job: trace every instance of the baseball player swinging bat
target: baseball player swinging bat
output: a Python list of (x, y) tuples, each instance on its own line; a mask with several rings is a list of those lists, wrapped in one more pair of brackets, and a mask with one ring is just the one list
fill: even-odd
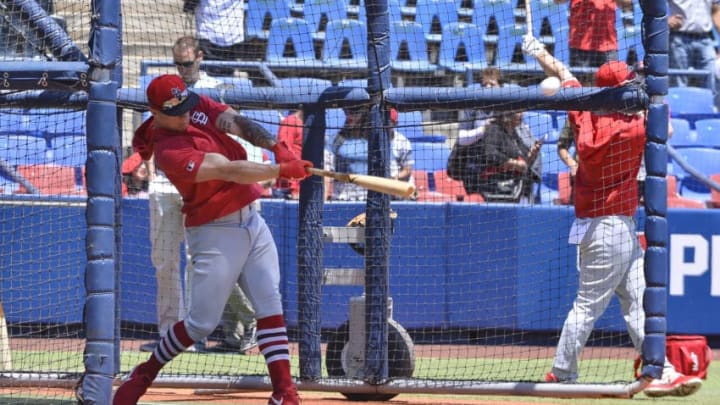
[(322, 176), (331, 178), (341, 182), (351, 183), (370, 190), (406, 198), (413, 194), (415, 190), (414, 186), (408, 182), (391, 179), (375, 176), (365, 175), (350, 173), (343, 173), (335, 172), (314, 168), (308, 168), (309, 172), (314, 175)]

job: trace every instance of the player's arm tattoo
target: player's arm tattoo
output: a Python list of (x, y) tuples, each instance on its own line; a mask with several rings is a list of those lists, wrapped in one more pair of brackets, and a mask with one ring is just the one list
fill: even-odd
[(218, 129), (224, 132), (234, 134), (239, 136), (256, 146), (267, 149), (271, 149), (276, 142), (274, 136), (263, 127), (254, 121), (235, 113), (235, 114), (224, 114), (219, 115), (217, 123)]

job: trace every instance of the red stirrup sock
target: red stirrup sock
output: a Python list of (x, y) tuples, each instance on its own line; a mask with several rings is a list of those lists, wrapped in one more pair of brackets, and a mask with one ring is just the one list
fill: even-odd
[(257, 338), (259, 349), (265, 358), (274, 392), (284, 393), (294, 387), (290, 371), (290, 362), (288, 338), (283, 315), (276, 315), (257, 320)]
[(181, 353), (195, 343), (188, 335), (184, 322), (181, 320), (174, 324), (160, 341), (154, 351), (152, 356), (159, 365), (158, 371), (163, 366)]

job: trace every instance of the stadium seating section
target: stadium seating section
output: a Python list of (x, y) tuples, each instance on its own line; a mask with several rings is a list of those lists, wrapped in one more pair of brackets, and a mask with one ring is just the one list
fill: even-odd
[[(519, 48), (524, 31), (525, 10), (521, 3), (510, 0), (390, 0), (390, 66), (393, 76), (418, 75), (428, 78), (477, 72), (488, 66), (498, 66), (511, 72), (523, 71), (542, 72), (534, 60), (523, 59)], [(334, 85), (358, 88), (367, 88), (367, 27), (364, 1), (294, 0), (248, 0), (246, 19), (246, 41), (261, 43), (263, 51), (259, 58), (280, 78), (273, 85), (291, 87), (301, 92), (312, 92)], [(5, 108), (0, 113), (0, 156), (10, 168), (36, 179), (38, 173), (58, 172), (57, 178), (67, 178), (65, 167), (73, 168), (76, 187), (82, 187), (82, 177), (77, 174), (86, 157), (85, 112), (48, 109)], [(667, 142), (700, 173), (707, 176), (720, 174), (720, 114), (716, 111), (712, 92), (708, 88), (670, 88), (666, 100), (670, 108), (674, 133)], [(419, 189), (427, 200), (457, 199), (474, 200), (458, 190), (458, 182), (448, 178), (445, 172), (450, 143), (446, 133), (431, 134), (429, 116), (420, 111), (399, 112), (398, 130), (412, 142)], [(523, 117), (535, 137), (544, 140), (542, 150), (543, 174), (538, 193), (541, 203), (569, 203), (569, 173), (557, 156), (557, 141), (567, 116), (563, 111), (527, 111)], [(561, 60), (568, 62), (568, 3), (558, 4), (551, 1), (532, 1), (531, 8), (534, 34)], [(674, 187), (669, 199), (691, 199), (689, 203), (675, 201), (676, 206), (720, 199), (707, 184), (691, 175), (670, 158), (668, 184)], [(622, 59), (631, 62), (642, 58), (640, 39), (640, 14), (636, 1), (633, 12), (617, 11), (616, 23)], [(276, 133), (285, 111), (244, 109), (242, 113), (260, 123), (272, 133)], [(326, 145), (331, 145), (346, 118), (342, 108), (333, 107), (326, 111)], [(12, 172), (5, 170), (0, 175), (2, 192), (24, 192), (13, 180)], [(250, 78), (227, 77), (222, 79), (236, 88), (255, 86)], [(38, 181), (37, 188), (44, 192), (74, 189), (59, 181), (57, 186), (51, 187)], [(139, 87), (144, 88), (153, 76), (145, 74), (139, 78)], [(354, 77), (347, 72), (363, 73)]]

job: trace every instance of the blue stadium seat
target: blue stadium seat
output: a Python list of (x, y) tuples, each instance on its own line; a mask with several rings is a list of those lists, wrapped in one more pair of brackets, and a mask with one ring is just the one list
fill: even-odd
[[(720, 150), (711, 148), (699, 147), (677, 149), (678, 154), (692, 167), (705, 176), (720, 173)], [(677, 162), (673, 161), (673, 173), (678, 179), (678, 188), (680, 193), (683, 197), (701, 200), (704, 201), (710, 199), (710, 188), (689, 174), (681, 168)]]
[(249, 0), (246, 9), (246, 26), (245, 37), (248, 39), (256, 38), (264, 40), (267, 40), (269, 35), (269, 28), (265, 23), (267, 18), (271, 22), (276, 19), (291, 17), (291, 4), (286, 0)]
[(485, 54), (485, 47), (484, 42), (480, 39), (484, 38), (484, 31), (476, 25), (462, 22), (453, 22), (445, 25), (443, 28), (438, 59), (438, 65), (451, 72), (456, 73), (463, 73), (467, 71), (477, 72), (487, 67), (488, 65)]
[(623, 21), (621, 8), (617, 8), (615, 25), (618, 41), (618, 59), (627, 63), (630, 50), (634, 50), (636, 57), (635, 61), (642, 61), (645, 53), (642, 43), (641, 30), (640, 25), (627, 26)]
[(427, 171), (429, 173), (439, 170), (445, 170), (447, 167), (447, 162), (450, 152), (449, 147), (443, 142), (413, 142), (412, 146), (413, 150), (413, 155), (415, 162), (414, 169)]
[(316, 60), (312, 36), (312, 27), (309, 22), (303, 19), (294, 18), (274, 19), (270, 29), (270, 35), (268, 39), (265, 60), (271, 70), (283, 70), (312, 69), (321, 67), (320, 61)]
[(554, 111), (553, 115), (555, 119), (555, 127), (559, 138), (560, 135), (566, 123), (567, 119), (567, 112), (563, 111)]
[(546, 143), (541, 146), (540, 153), (542, 161), (542, 181), (538, 193), (542, 203), (551, 203), (559, 197), (559, 173), (568, 171), (567, 167), (558, 156), (557, 151), (557, 144), (551, 143)]
[(553, 33), (557, 30), (561, 31), (565, 31), (569, 29), (569, 2), (564, 2), (560, 4), (555, 3), (553, 0), (534, 0), (530, 2), (533, 25), (533, 35), (538, 39), (541, 35), (541, 31), (544, 20), (545, 22), (546, 19)]
[(354, 87), (366, 89), (368, 85), (368, 80), (366, 79), (344, 79), (339, 81), (338, 80), (337, 86), (342, 87)]
[(671, 118), (671, 122), (673, 129), (673, 135), (668, 139), (668, 144), (676, 148), (699, 146), (696, 131), (691, 131), (689, 122), (687, 120), (679, 118)]
[(697, 141), (698, 145), (708, 147), (716, 148), (716, 149), (720, 148), (720, 117), (715, 119), (702, 119), (695, 122), (695, 129), (697, 136)]
[(388, 6), (390, 17), (390, 22), (403, 20), (403, 16), (400, 3), (400, 1), (399, 0), (389, 0), (388, 2)]
[(67, 135), (85, 135), (86, 113), (84, 110), (80, 111), (75, 111), (60, 109), (32, 109), (27, 111), (28, 117), (28, 121), (27, 128), (29, 132), (44, 137), (49, 140), (56, 136)]
[[(554, 57), (566, 64), (569, 64), (569, 2), (565, 2), (558, 4), (551, 0), (534, 0), (530, 2), (533, 25), (533, 35), (546, 45), (552, 45)], [(543, 24), (546, 20), (551, 32), (551, 36), (547, 36), (541, 35)]]
[(64, 135), (51, 138), (50, 149), (48, 155), (48, 163), (63, 166), (84, 166), (87, 154), (87, 148), (86, 137), (83, 135)]
[(423, 115), (422, 111), (407, 111), (405, 112), (399, 112), (398, 117), (397, 130), (407, 137), (411, 141), (424, 137)]
[(18, 108), (9, 108), (0, 110), (0, 134), (4, 135), (11, 134), (28, 134), (29, 131), (28, 126), (30, 119), (27, 110)]
[(216, 77), (224, 83), (229, 85), (235, 88), (242, 88), (253, 87), (253, 83), (251, 79), (243, 77), (226, 76), (228, 77)]
[(277, 136), (278, 131), (279, 127), (282, 117), (278, 110), (252, 110), (246, 109), (244, 110), (240, 110), (240, 114), (248, 118), (253, 120), (263, 127), (269, 131), (272, 135)]
[[(500, 69), (506, 69), (516, 71), (541, 70), (541, 69), (535, 58), (524, 56), (520, 50), (522, 45), (523, 36), (525, 33), (525, 26), (516, 24), (509, 25), (498, 27), (498, 40), (495, 58), (495, 65)], [(516, 49), (521, 58), (522, 62), (513, 62), (513, 57), (516, 53)]]
[(344, 125), (345, 121), (345, 114), (343, 108), (327, 108), (326, 111), (326, 121), (325, 142), (325, 146), (328, 150), (331, 148), (335, 138)]
[[(414, 73), (431, 73), (437, 70), (437, 65), (430, 62), (430, 58), (428, 53), (427, 44), (423, 28), (419, 23), (411, 21), (392, 21), (390, 24), (390, 61), (391, 67), (394, 71)], [(407, 59), (400, 51), (407, 51)]]
[[(494, 20), (497, 28), (515, 24), (515, 8), (514, 3), (509, 0), (474, 0), (474, 10), (471, 22), (481, 28), (483, 32), (487, 33), (490, 23)], [(496, 44), (498, 40), (497, 36), (491, 36), (486, 34), (484, 39), (487, 43)]]
[(24, 135), (2, 134), (0, 137), (0, 159), (2, 159), (10, 166), (39, 164), (46, 162), (47, 146), (45, 139), (36, 136)]
[(418, 0), (415, 9), (415, 21), (419, 23), (423, 28), (426, 39), (429, 43), (441, 43), (442, 31), (447, 24), (458, 22), (458, 7), (455, 0)]
[(670, 108), (671, 114), (675, 116), (686, 114), (713, 114), (715, 112), (713, 91), (707, 88), (691, 87), (672, 87), (668, 89), (668, 94), (666, 100)]
[(556, 174), (560, 172), (568, 171), (568, 169), (564, 162), (560, 159), (557, 153), (558, 148), (556, 144), (548, 143), (544, 143), (541, 147), (540, 151), (542, 159), (542, 168), (543, 174), (547, 173)]
[(554, 129), (553, 118), (551, 114), (535, 111), (527, 111), (523, 113), (523, 122), (528, 125), (532, 134), (534, 135), (536, 139), (545, 139), (545, 142), (550, 143), (557, 143), (557, 136), (558, 132)]
[(321, 60), (326, 67), (340, 68), (354, 70), (365, 70), (368, 68), (367, 43), (367, 29), (365, 23), (357, 20), (347, 19), (329, 20), (326, 29), (326, 37), (323, 44)]
[(323, 26), (323, 22), (329, 24), (334, 21), (348, 18), (347, 5), (347, 1), (325, 0), (306, 0), (304, 4), (303, 18), (310, 23), (313, 39), (320, 41), (324, 41), (327, 35), (326, 26)]

